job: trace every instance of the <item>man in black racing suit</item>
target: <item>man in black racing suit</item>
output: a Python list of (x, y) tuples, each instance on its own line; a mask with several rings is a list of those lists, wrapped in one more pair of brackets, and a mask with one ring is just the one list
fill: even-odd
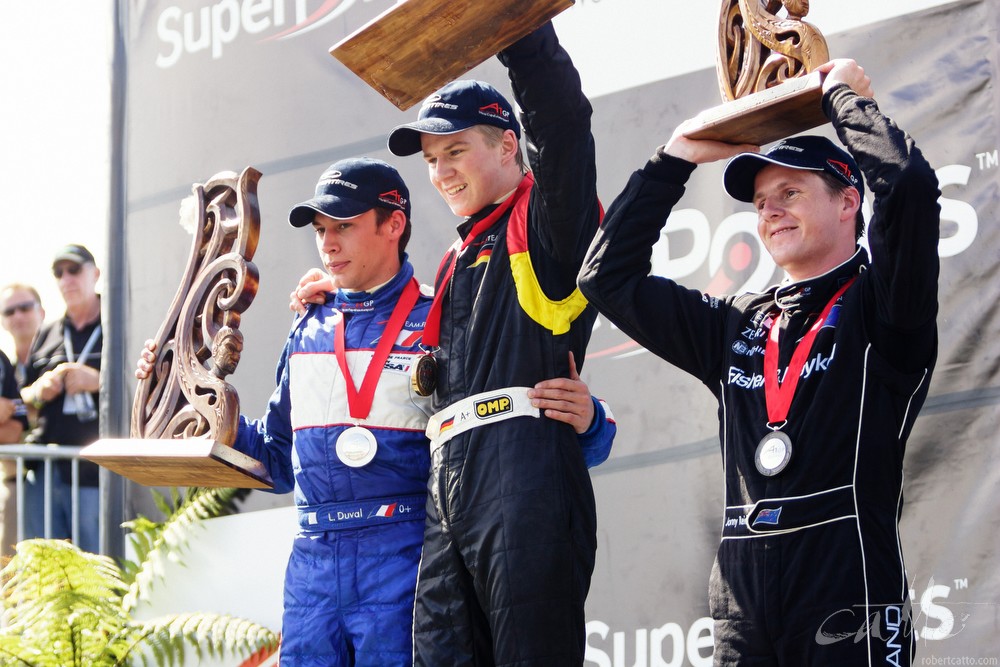
[[(601, 215), (596, 193), (595, 146), (590, 130), (591, 105), (581, 91), (580, 78), (549, 23), (500, 53), (522, 113), (531, 172), (522, 167), (518, 122), (508, 101), (488, 83), (456, 80), (426, 99), (417, 121), (393, 129), (388, 145), (395, 155), (423, 154), (431, 180), (453, 212), (465, 219), (457, 227), (461, 238), (446, 255), (436, 281), (440, 327), (435, 415), (429, 430), (433, 449), (427, 524), (414, 613), (414, 664), (430, 667), (491, 664), (547, 667), (582, 664), (585, 641), (584, 603), (589, 589), (596, 551), (596, 512), (591, 482), (572, 428), (532, 411), (526, 390), (544, 378), (569, 376), (569, 363), (582, 362), (596, 314), (576, 288), (576, 276)], [(434, 342), (425, 329), (424, 344)]]
[[(718, 398), (726, 503), (721, 542), (710, 580), (710, 605), (715, 624), (715, 665), (909, 665), (913, 650), (908, 589), (897, 529), (902, 503), (902, 463), (906, 441), (926, 394), (935, 359), (940, 194), (934, 172), (910, 138), (878, 110), (863, 70), (850, 60), (826, 63), (823, 108), (850, 155), (823, 137), (796, 137), (775, 145), (764, 155), (752, 152), (737, 156), (726, 166), (725, 187), (734, 198), (756, 205), (760, 240), (790, 280), (763, 293), (715, 298), (649, 274), (651, 249), (695, 164), (731, 156), (740, 147), (685, 138), (686, 123), (631, 180), (612, 206), (589, 252), (579, 282), (584, 293), (601, 312), (641, 345), (701, 380)], [(864, 227), (858, 213), (864, 191), (858, 164), (874, 194), (874, 212), (868, 234), (873, 262), (856, 242)]]

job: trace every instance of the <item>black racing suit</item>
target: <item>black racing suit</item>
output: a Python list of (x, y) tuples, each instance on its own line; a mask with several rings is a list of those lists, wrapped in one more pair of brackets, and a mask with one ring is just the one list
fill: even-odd
[[(415, 664), (430, 667), (491, 664), (547, 667), (582, 664), (585, 640), (584, 604), (589, 588), (596, 551), (596, 512), (591, 482), (572, 427), (546, 418), (519, 417), (462, 433), (436, 451), (432, 459), (424, 550), (420, 569), (414, 618)], [(534, 182), (527, 204), (527, 241), (537, 285), (547, 298), (542, 312), (557, 312), (576, 290), (576, 276), (601, 215), (596, 193), (595, 147), (590, 131), (591, 106), (581, 91), (579, 76), (549, 24), (499, 54), (508, 70), (522, 116)], [(544, 379), (568, 376), (568, 351), (581, 364), (597, 312), (588, 305), (558, 334), (528, 315), (520, 303), (531, 286), (515, 283), (508, 233), (509, 212), (476, 238), (460, 256), (443, 301), (436, 411), (474, 394), (514, 386), (530, 387)], [(460, 224), (459, 233), (464, 239), (475, 223), (494, 209), (490, 207)]]
[[(897, 529), (902, 503), (902, 466), (906, 440), (925, 397), (936, 355), (939, 193), (935, 174), (911, 139), (880, 112), (874, 102), (839, 84), (824, 95), (824, 108), (839, 137), (858, 162), (874, 195), (874, 213), (868, 236), (874, 262), (861, 247), (849, 261), (818, 277), (769, 289), (765, 293), (716, 298), (684, 288), (667, 279), (649, 276), (651, 249), (694, 166), (660, 152), (632, 178), (610, 209), (581, 273), (581, 289), (602, 313), (643, 346), (701, 380), (718, 399), (726, 501), (722, 538), (710, 582), (710, 605), (715, 624), (716, 665), (905, 665), (912, 659), (908, 590)], [(787, 467), (775, 476), (763, 476), (755, 467), (755, 449), (768, 432), (762, 354), (773, 317), (781, 327), (778, 369), (786, 369), (795, 346), (842, 284), (856, 277), (820, 330), (803, 369), (783, 430), (794, 445)]]

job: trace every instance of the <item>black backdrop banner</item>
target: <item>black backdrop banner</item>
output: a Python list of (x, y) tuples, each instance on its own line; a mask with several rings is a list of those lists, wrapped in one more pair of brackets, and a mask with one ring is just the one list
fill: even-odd
[[(422, 160), (393, 158), (384, 148), (387, 131), (416, 114), (397, 110), (327, 54), (331, 45), (392, 5), (392, 0), (306, 2), (275, 0), (270, 2), (125, 0), (127, 22), (127, 347), (136, 352), (159, 325), (181, 276), (191, 238), (177, 225), (179, 200), (214, 173), (253, 165), (264, 173), (259, 190), (262, 215), (261, 241), (255, 260), (261, 273), (260, 292), (241, 322), (248, 346), (234, 380), (248, 416), (261, 413), (273, 386), (273, 368), (289, 324), (286, 295), (304, 271), (318, 262), (311, 234), (287, 224), (287, 210), (310, 194), (320, 171), (337, 158), (366, 154), (395, 163), (411, 187), (415, 214), (410, 256), (424, 282), (430, 282), (441, 253), (454, 236), (454, 219), (428, 183)], [(834, 57), (855, 57), (871, 75), (880, 107), (912, 135), (936, 170), (942, 186), (942, 207), (939, 359), (927, 401), (911, 435), (905, 465), (905, 505), (901, 525), (918, 639), (917, 664), (998, 664), (1000, 490), (1000, 342), (1000, 228), (997, 224), (1000, 181), (999, 3), (994, 0), (965, 0), (826, 37)], [(599, 320), (583, 373), (593, 390), (611, 403), (620, 429), (610, 461), (593, 471), (599, 511), (599, 553), (588, 605), (588, 667), (711, 665), (711, 623), (707, 616), (707, 579), (721, 529), (722, 483), (715, 400), (699, 383), (646, 352), (607, 322)], [(699, 167), (654, 253), (654, 272), (714, 294), (764, 288), (782, 278), (756, 239), (754, 212), (723, 195), (720, 164)], [(714, 70), (704, 69), (594, 99), (600, 194), (606, 205), (680, 121), (719, 102)], [(509, 91), (504, 70), (493, 60), (470, 73)]]

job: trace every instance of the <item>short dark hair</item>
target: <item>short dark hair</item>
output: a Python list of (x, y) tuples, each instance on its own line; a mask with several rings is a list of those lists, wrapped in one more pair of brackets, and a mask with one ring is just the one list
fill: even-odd
[[(852, 186), (848, 185), (833, 175), (824, 171), (819, 172), (815, 172), (822, 180), (828, 192), (832, 195), (838, 195), (848, 189), (857, 189)], [(865, 227), (865, 222), (863, 214), (863, 207), (864, 201), (862, 197), (860, 201), (855, 220), (855, 241), (859, 240), (864, 235)]]
[[(411, 235), (412, 227), (410, 218), (406, 215), (406, 221), (404, 229), (399, 239), (399, 243), (398, 250), (400, 263), (403, 263), (405, 250)], [(376, 228), (381, 227), (384, 223), (390, 219), (394, 211), (399, 209), (390, 209), (382, 206), (378, 206), (373, 209), (376, 213)]]

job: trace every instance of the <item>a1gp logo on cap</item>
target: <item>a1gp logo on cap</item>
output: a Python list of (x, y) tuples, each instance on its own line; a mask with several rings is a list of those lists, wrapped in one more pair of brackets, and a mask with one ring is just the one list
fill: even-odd
[(481, 419), (489, 419), (505, 413), (510, 413), (513, 409), (512, 399), (506, 395), (500, 395), (475, 402), (474, 406), (477, 417)]

